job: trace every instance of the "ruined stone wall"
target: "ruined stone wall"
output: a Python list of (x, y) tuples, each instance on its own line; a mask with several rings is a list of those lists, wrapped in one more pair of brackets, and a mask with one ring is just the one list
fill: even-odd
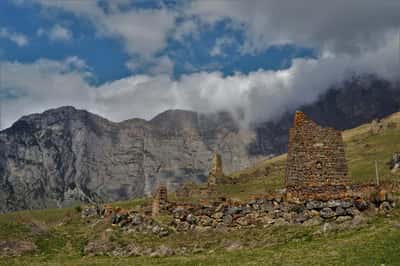
[(296, 112), (294, 120), (294, 126), (290, 129), (285, 183), (289, 194), (297, 198), (340, 198), (346, 196), (346, 187), (349, 183), (348, 172), (343, 142), (341, 132), (331, 128), (325, 128), (320, 126), (308, 119), (304, 113), (300, 112)]
[(157, 189), (154, 196), (152, 204), (152, 216), (156, 216), (160, 214), (160, 213), (168, 202), (167, 193), (167, 187), (164, 185), (160, 185)]

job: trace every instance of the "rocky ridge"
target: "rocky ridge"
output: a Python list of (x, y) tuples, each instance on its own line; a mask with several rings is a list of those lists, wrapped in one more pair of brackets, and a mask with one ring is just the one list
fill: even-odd
[(225, 113), (202, 115), (189, 111), (173, 110), (167, 111), (148, 121), (137, 119), (114, 123), (83, 110), (78, 110), (72, 107), (64, 107), (24, 117), (0, 134), (0, 213), (17, 210), (71, 205), (77, 202), (107, 202), (149, 195), (157, 182), (165, 182), (171, 187), (189, 180), (200, 182), (205, 181), (213, 152), (224, 153), (224, 164), (227, 170), (232, 171), (248, 166), (255, 157), (248, 154), (247, 147), (254, 138), (254, 134), (248, 130), (239, 129), (231, 117)]

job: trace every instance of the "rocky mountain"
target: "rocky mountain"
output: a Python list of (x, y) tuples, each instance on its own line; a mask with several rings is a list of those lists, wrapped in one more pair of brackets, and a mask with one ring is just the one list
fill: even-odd
[(40, 208), (71, 205), (76, 202), (111, 201), (140, 197), (150, 193), (157, 182), (165, 182), (173, 186), (188, 180), (197, 181), (204, 181), (214, 152), (224, 153), (224, 167), (227, 172), (248, 166), (255, 157), (248, 154), (247, 147), (255, 138), (255, 134), (247, 130), (240, 129), (228, 114), (201, 115), (194, 112), (175, 110), (166, 111), (149, 121), (134, 119), (118, 123), (114, 123), (88, 112), (70, 107), (64, 107), (23, 117), (10, 127), (0, 133), (0, 212), (5, 212), (22, 209)]
[[(204, 114), (180, 110), (169, 110), (148, 121), (136, 119), (115, 123), (83, 110), (78, 110), (72, 107), (63, 107), (23, 117), (10, 127), (0, 133), (0, 212), (7, 212), (17, 210), (71, 205), (78, 202), (102, 201), (106, 202), (144, 196), (151, 193), (157, 182), (165, 182), (172, 187), (189, 180), (197, 182), (204, 182), (215, 151), (221, 154), (225, 174), (243, 168), (264, 156), (285, 152), (288, 139), (287, 135), (292, 123), (292, 109), (279, 119), (253, 125), (250, 129), (242, 129), (228, 113)], [(350, 79), (322, 95), (317, 102), (299, 108), (317, 123), (341, 129), (350, 128), (400, 110), (400, 90), (398, 86), (373, 76)]]

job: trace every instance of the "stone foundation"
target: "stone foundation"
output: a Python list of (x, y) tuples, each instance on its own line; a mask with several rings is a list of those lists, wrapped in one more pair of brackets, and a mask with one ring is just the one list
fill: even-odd
[[(242, 202), (229, 200), (222, 198), (215, 201), (204, 201), (197, 204), (189, 203), (168, 202), (163, 205), (163, 213), (173, 219), (169, 224), (162, 224), (147, 215), (133, 211), (116, 211), (116, 215), (111, 219), (112, 223), (137, 232), (143, 232), (156, 234), (160, 236), (166, 236), (174, 231), (211, 230), (223, 228), (239, 229), (244, 227), (259, 226), (276, 226), (288, 224), (299, 224), (310, 226), (326, 222), (334, 222), (341, 223), (345, 221), (350, 221), (364, 213), (372, 214), (389, 212), (396, 205), (392, 196), (386, 189), (380, 187), (364, 185), (357, 187), (357, 193), (348, 198), (323, 200), (309, 199), (296, 202), (285, 201), (284, 195), (271, 195)], [(91, 213), (96, 217), (96, 211), (89, 211), (85, 209), (82, 213)], [(100, 208), (93, 206), (94, 210)]]

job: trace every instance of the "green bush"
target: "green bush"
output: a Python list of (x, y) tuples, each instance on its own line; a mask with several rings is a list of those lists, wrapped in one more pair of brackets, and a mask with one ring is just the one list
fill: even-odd
[(77, 213), (81, 213), (82, 211), (82, 207), (78, 205), (79, 206), (77, 206), (74, 208)]

